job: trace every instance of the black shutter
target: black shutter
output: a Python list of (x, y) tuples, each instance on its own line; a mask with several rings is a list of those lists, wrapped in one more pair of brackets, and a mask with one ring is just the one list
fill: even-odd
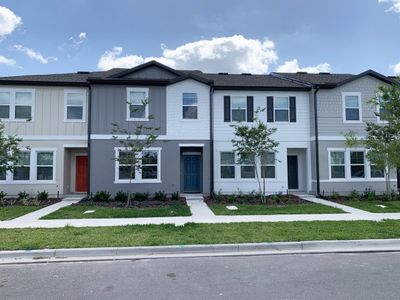
[(290, 98), (289, 96), (290, 106), (290, 122), (296, 122), (296, 97), (291, 96)]
[(274, 103), (273, 98), (272, 96), (268, 96), (267, 99), (267, 122), (274, 122)]
[(247, 122), (253, 122), (254, 116), (254, 101), (253, 96), (247, 96)]
[(230, 106), (231, 108), (230, 100), (230, 96), (224, 96), (224, 122), (230, 122), (231, 120), (231, 115)]

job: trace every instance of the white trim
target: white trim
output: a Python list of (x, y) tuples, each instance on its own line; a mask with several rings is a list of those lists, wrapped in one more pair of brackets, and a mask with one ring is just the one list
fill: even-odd
[(233, 118), (232, 107), (234, 98), (238, 99), (239, 98), (244, 98), (245, 104), (244, 110), (245, 112), (245, 120), (240, 122), (248, 122), (247, 117), (247, 98), (246, 96), (236, 95), (234, 96), (229, 96), (231, 97), (230, 106), (230, 117), (231, 123), (236, 123), (241, 121), (239, 121), (233, 120)]
[[(288, 96), (273, 96), (273, 106), (274, 122), (272, 123), (290, 123), (290, 97)], [(277, 121), (276, 118), (276, 110), (277, 110), (281, 110), (282, 111), (287, 109), (277, 108), (276, 107), (276, 98), (287, 98), (287, 104), (288, 102), (287, 111), (288, 119), (287, 121)]]
[[(161, 183), (161, 154), (162, 148), (160, 147), (150, 147), (144, 150), (145, 151), (156, 151), (158, 152), (157, 157), (157, 179), (142, 179), (142, 175), (140, 171), (135, 168), (135, 179), (130, 180), (128, 179), (119, 179), (119, 161), (115, 159), (115, 176), (114, 183), (119, 184), (140, 183)], [(119, 153), (122, 149), (122, 151), (127, 151), (131, 150), (129, 148), (121, 147), (114, 147), (115, 154), (115, 158), (119, 157)], [(143, 154), (138, 154), (141, 155)]]
[[(22, 123), (30, 122), (34, 122), (35, 112), (35, 89), (17, 88), (0, 88), (1, 93), (2, 92), (10, 92), (9, 117), (8, 119), (1, 118), (0, 120), (4, 122), (24, 122)], [(28, 119), (16, 119), (15, 117), (16, 97), (16, 93), (19, 92), (27, 92), (32, 94), (31, 111), (31, 117), (28, 121)]]
[[(64, 122), (79, 123), (87, 122), (86, 121), (86, 111), (87, 95), (87, 91), (84, 89), (64, 89)], [(79, 105), (68, 105), (67, 99), (68, 101), (68, 99), (67, 95), (71, 93), (79, 93), (83, 94), (82, 113), (82, 119), (67, 119), (67, 110), (68, 106), (73, 106), (77, 107)]]
[(86, 148), (89, 146), (86, 144), (63, 144), (63, 148)]
[[(343, 123), (362, 123), (362, 97), (361, 92), (342, 92), (342, 109), (343, 119)], [(346, 120), (346, 109), (345, 100), (346, 96), (357, 96), (358, 98), (358, 104), (359, 116), (359, 120)]]
[[(339, 136), (320, 136), (318, 137), (319, 141), (346, 141), (346, 137), (343, 135)], [(365, 136), (356, 136), (357, 139), (365, 139)], [(310, 137), (310, 141), (315, 141), (315, 136), (311, 136), (313, 137)]]
[[(364, 183), (373, 182), (383, 182), (386, 180), (383, 178), (371, 178), (367, 180), (363, 179), (343, 179), (337, 180), (321, 179), (320, 182), (327, 183), (336, 183), (353, 182), (351, 183), (358, 182), (366, 182)], [(390, 179), (390, 182), (397, 182), (397, 179)], [(315, 179), (311, 181), (313, 182), (317, 182)]]
[[(181, 120), (186, 122), (187, 121), (198, 121), (199, 119), (199, 115), (198, 98), (198, 93), (196, 92), (182, 92), (182, 109)], [(197, 109), (197, 114), (196, 118), (184, 118), (183, 108), (185, 107), (196, 107)], [(185, 105), (183, 102), (183, 95), (185, 94), (195, 94), (196, 96), (196, 104), (194, 105)]]
[(206, 145), (202, 144), (198, 144), (194, 143), (195, 144), (179, 144), (179, 147), (203, 147)]
[[(117, 137), (117, 139), (125, 139), (129, 136), (127, 135), (121, 135), (103, 134), (91, 134), (90, 137), (90, 139), (95, 140), (101, 140), (114, 139), (114, 137)], [(171, 140), (169, 137), (168, 139), (166, 135), (161, 135), (157, 137), (157, 140)], [(149, 136), (143, 135), (141, 135), (137, 138), (140, 139), (145, 139)]]
[(61, 136), (53, 135), (55, 136), (47, 135), (49, 136), (33, 135), (21, 135), (20, 138), (24, 140), (34, 141), (38, 140), (37, 141), (47, 140), (53, 141), (72, 140), (70, 141), (79, 140), (87, 141), (87, 135), (83, 136)]
[(149, 104), (148, 102), (145, 106), (145, 117), (143, 118), (131, 118), (130, 115), (130, 104), (131, 106), (130, 99), (130, 92), (144, 92), (145, 94), (145, 100), (148, 100), (149, 96), (149, 88), (141, 88), (131, 87), (127, 87), (127, 98), (126, 103), (127, 111), (126, 115), (127, 119), (125, 120), (130, 121), (149, 121)]

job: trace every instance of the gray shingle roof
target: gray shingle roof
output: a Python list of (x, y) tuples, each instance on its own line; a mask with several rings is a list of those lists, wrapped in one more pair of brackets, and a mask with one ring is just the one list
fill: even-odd
[(351, 74), (345, 74), (311, 73), (281, 73), (277, 72), (276, 74), (279, 76), (283, 76), (285, 77), (315, 85), (335, 85), (356, 75)]

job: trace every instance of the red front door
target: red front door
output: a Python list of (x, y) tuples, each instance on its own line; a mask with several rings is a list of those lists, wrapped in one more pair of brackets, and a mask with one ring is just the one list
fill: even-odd
[(87, 192), (88, 188), (88, 157), (86, 156), (76, 156), (76, 189), (75, 187), (76, 192)]

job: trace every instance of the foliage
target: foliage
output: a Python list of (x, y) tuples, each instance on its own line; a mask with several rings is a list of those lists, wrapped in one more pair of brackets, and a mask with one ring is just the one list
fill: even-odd
[(116, 195), (114, 200), (120, 202), (126, 202), (128, 199), (128, 192), (118, 191), (116, 194)]
[(9, 135), (5, 134), (5, 128), (4, 124), (0, 121), (0, 174), (9, 171), (13, 171), (15, 166), (18, 162), (20, 157), (20, 144), (23, 140), (15, 135)]
[[(112, 123), (112, 129), (113, 139), (119, 142), (122, 147), (125, 154), (122, 156), (118, 156), (115, 160), (127, 165), (129, 165), (130, 176), (129, 179), (129, 186), (132, 186), (132, 179), (137, 169), (140, 173), (142, 170), (142, 157), (141, 153), (146, 149), (150, 147), (155, 142), (158, 137), (159, 136), (151, 132), (156, 131), (160, 128), (154, 128), (149, 126), (145, 126), (143, 123), (139, 123), (135, 124), (134, 133), (116, 123)], [(127, 206), (129, 206), (131, 198), (131, 194), (129, 191), (127, 202)], [(143, 100), (143, 105), (149, 105), (150, 103), (148, 99)], [(139, 110), (134, 108), (133, 108), (129, 105), (132, 112)], [(154, 118), (150, 114), (149, 119)], [(129, 101), (127, 101), (127, 104), (130, 104)]]
[(93, 201), (97, 202), (102, 201), (109, 201), (111, 198), (111, 193), (107, 191), (103, 190), (96, 192), (93, 197)]
[(37, 200), (42, 201), (48, 200), (48, 197), (49, 195), (47, 191), (41, 191), (43, 192), (38, 192), (37, 196), (36, 197)]
[[(255, 116), (253, 124), (242, 123), (240, 122), (233, 125), (235, 138), (231, 140), (234, 150), (238, 156), (238, 164), (249, 163), (255, 165), (255, 173), (259, 188), (259, 192), (261, 195), (261, 199), (264, 203), (266, 201), (265, 194), (265, 181), (262, 189), (260, 175), (258, 171), (261, 163), (261, 157), (268, 152), (277, 152), (276, 148), (278, 147), (279, 143), (274, 140), (271, 136), (276, 132), (276, 128), (268, 128), (266, 124), (262, 122)], [(256, 114), (261, 110), (257, 110)]]
[(179, 200), (179, 192), (178, 191), (173, 193), (171, 195), (171, 200)]
[(222, 202), (224, 200), (224, 196), (221, 191), (220, 189), (215, 195), (214, 193), (214, 197), (217, 202)]
[(7, 195), (8, 194), (3, 191), (0, 191), (0, 204), (3, 205), (5, 204), (5, 198)]
[(284, 196), (282, 192), (278, 192), (280, 193), (273, 194), (270, 196), (271, 200), (277, 204), (279, 204), (283, 202), (284, 202), (285, 198), (285, 194)]
[(167, 199), (167, 194), (163, 191), (159, 191), (154, 194), (154, 199), (160, 201), (166, 201)]
[(142, 193), (138, 192), (134, 194), (134, 200), (137, 201), (144, 201), (148, 200), (149, 196), (149, 194), (147, 193)]
[(352, 200), (356, 200), (356, 201), (361, 199), (361, 195), (355, 190), (351, 190), (353, 191), (349, 194), (348, 199)]
[(25, 191), (21, 192), (18, 194), (18, 200), (28, 200), (30, 195)]
[(334, 199), (339, 199), (340, 198), (340, 194), (335, 191), (332, 191), (331, 195), (330, 196), (331, 199), (336, 200)]
[(363, 194), (363, 198), (369, 201), (377, 200), (376, 199), (376, 192), (370, 188), (369, 188), (365, 190)]

